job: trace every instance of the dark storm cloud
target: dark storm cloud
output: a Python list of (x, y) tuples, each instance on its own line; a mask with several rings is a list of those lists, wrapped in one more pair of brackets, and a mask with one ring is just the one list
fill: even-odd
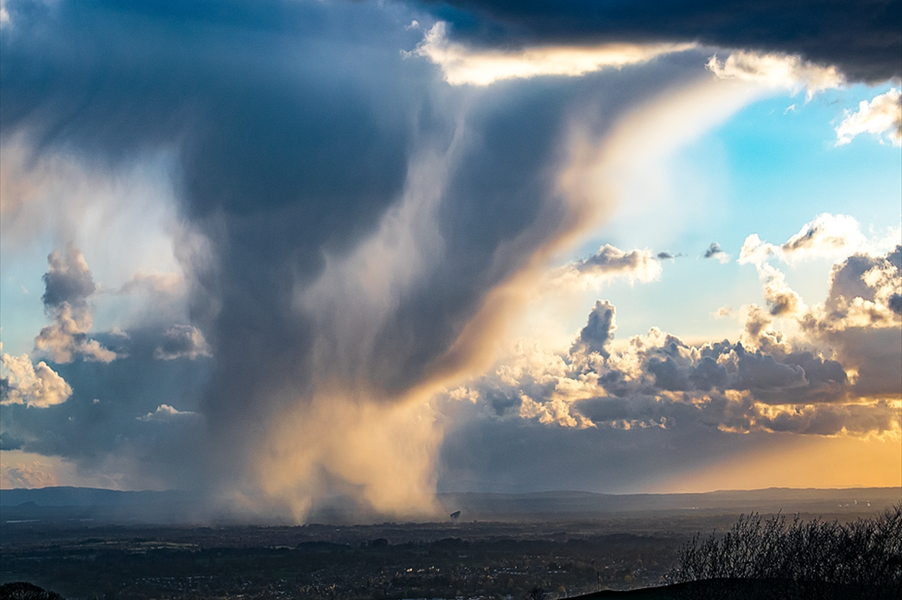
[[(401, 79), (392, 99), (379, 92), (381, 72), (401, 59), (397, 52), (405, 40), (396, 38), (397, 47), (390, 50), (372, 48), (365, 65), (343, 53), (350, 41), (366, 41), (368, 20), (375, 11), (289, 2), (198, 1), (194, 2), (9, 2), (10, 23), (3, 31), (3, 134), (9, 134), (24, 127), (39, 144), (68, 144), (111, 161), (133, 159), (134, 152), (181, 140), (184, 152), (181, 182), (191, 214), (204, 214), (218, 208), (244, 216), (294, 203), (307, 205), (306, 217), (331, 219), (333, 226), (320, 233), (304, 232), (317, 238), (334, 236), (372, 217), (366, 206), (382, 207), (403, 182), (407, 111)], [(384, 17), (371, 25), (385, 29)], [(345, 38), (343, 43), (328, 44), (333, 37)], [(328, 76), (330, 86), (319, 85)]]
[[(429, 62), (401, 54), (421, 42), (422, 32), (406, 28), (413, 14), (405, 6), (377, 3), (73, 1), (51, 3), (12, 1), (0, 41), (0, 132), (4, 141), (25, 139), (35, 152), (66, 152), (90, 167), (114, 171), (155, 152), (172, 153), (180, 217), (193, 236), (175, 249), (186, 275), (193, 331), (202, 331), (212, 356), (194, 407), (143, 391), (108, 423), (132, 441), (152, 422), (138, 420), (165, 405), (202, 414), (212, 468), (199, 467), (200, 441), (183, 441), (197, 452), (183, 451), (172, 464), (174, 472), (202, 473), (211, 479), (241, 478), (275, 414), (310, 399), (320, 380), (339, 379), (364, 400), (397, 397), (444, 369), (453, 372), (462, 359), (450, 350), (491, 292), (523, 268), (541, 247), (577, 224), (556, 182), (567, 157), (561, 147), (574, 103), (592, 102), (598, 113), (592, 133), (600, 136), (638, 100), (702, 74), (698, 57), (664, 57), (636, 73), (628, 69), (573, 79), (505, 82), (484, 90), (451, 88)], [(350, 307), (334, 321), (341, 325), (359, 313), (370, 319), (365, 300), (339, 289), (323, 311), (303, 304), (328, 267), (347, 259), (378, 230), (385, 213), (399, 207), (410, 184), (410, 166), (425, 156), (436, 156), (442, 175), (432, 183), (436, 255), (410, 255), (423, 263), (412, 284), (392, 290), (390, 313), (372, 317), (370, 348), (356, 334), (343, 339), (324, 313)], [(64, 370), (86, 414), (74, 418), (100, 418), (104, 399), (102, 374), (83, 363)], [(154, 359), (184, 356), (202, 346), (181, 330), (156, 338), (143, 363), (150, 372), (191, 361)], [(31, 451), (80, 457), (76, 428), (54, 411), (65, 434), (23, 440)], [(108, 372), (115, 383), (141, 361), (134, 347), (104, 341), (129, 357)], [(85, 444), (99, 463), (101, 451), (124, 453), (109, 440)], [(519, 397), (499, 395), (496, 410), (512, 413)], [(152, 471), (164, 472), (168, 461), (161, 458)], [(14, 423), (29, 416), (15, 408)], [(202, 238), (199, 252), (189, 241)]]
[(495, 0), (446, 0), (432, 4), (436, 15), (455, 24), (457, 35), (481, 44), (513, 46), (529, 44), (594, 44), (606, 42), (675, 42), (696, 41), (702, 44), (726, 48), (797, 54), (816, 63), (837, 65), (852, 80), (881, 81), (902, 75), (902, 3), (898, 0), (866, 0), (855, 2), (840, 0), (803, 0), (789, 4), (773, 0), (740, 1), (680, 0), (634, 3), (608, 1), (568, 0), (558, 2)]
[(890, 296), (888, 303), (889, 308), (894, 312), (902, 316), (902, 294), (898, 293), (894, 293), (894, 294)]
[[(87, 161), (112, 168), (162, 148), (177, 148), (177, 190), (183, 213), (210, 244), (209, 261), (182, 251), (189, 275), (193, 313), (214, 349), (221, 372), (206, 395), (212, 428), (240, 437), (246, 429), (234, 421), (249, 410), (265, 422), (267, 407), (254, 400), (286, 382), (302, 388), (312, 335), (310, 322), (291, 307), (296, 282), (311, 281), (323, 268), (325, 250), (339, 251), (370, 230), (401, 192), (413, 143), (412, 124), (429, 122), (425, 87), (411, 83), (432, 76), (426, 63), (403, 60), (399, 50), (414, 46), (421, 34), (404, 30), (391, 13), (369, 5), (280, 2), (110, 2), (9, 3), (10, 20), (2, 36), (2, 135), (26, 134), (38, 151), (57, 148), (76, 152)], [(169, 336), (157, 356), (168, 358), (185, 349)]]

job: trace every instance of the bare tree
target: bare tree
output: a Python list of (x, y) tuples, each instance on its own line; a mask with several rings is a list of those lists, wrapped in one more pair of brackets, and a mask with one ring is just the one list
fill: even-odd
[[(726, 534), (702, 539), (698, 534), (680, 550), (680, 566), (669, 575), (674, 583), (708, 582), (706, 597), (720, 597), (729, 589), (745, 588), (744, 597), (768, 597), (799, 598), (902, 598), (902, 503), (876, 517), (845, 524), (815, 520), (804, 522), (797, 516), (790, 524), (782, 514), (765, 519), (756, 514), (741, 516)], [(699, 587), (692, 592), (698, 597)]]

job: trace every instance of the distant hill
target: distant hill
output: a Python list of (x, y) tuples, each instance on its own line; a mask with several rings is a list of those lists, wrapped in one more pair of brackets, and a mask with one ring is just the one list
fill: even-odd
[(160, 523), (192, 522), (200, 514), (203, 504), (196, 494), (180, 491), (122, 491), (106, 489), (71, 487), (48, 487), (35, 489), (18, 489), (0, 490), (0, 523), (22, 521), (97, 521), (109, 523), (147, 522)]
[(477, 493), (439, 494), (439, 500), (448, 512), (461, 510), (461, 519), (504, 517), (516, 519), (553, 515), (570, 518), (642, 512), (662, 513), (696, 511), (702, 513), (731, 513), (750, 512), (773, 513), (781, 511), (785, 513), (812, 513), (875, 512), (902, 502), (902, 487), (879, 488), (815, 489), (773, 488), (756, 490), (677, 494), (630, 494), (618, 495), (583, 492), (550, 492), (523, 494), (481, 494)]
[(42, 507), (134, 506), (190, 501), (192, 497), (191, 493), (178, 491), (123, 491), (107, 489), (62, 486), (31, 489), (16, 489), (0, 490), (0, 507), (15, 506), (30, 502)]
[[(819, 514), (872, 513), (902, 502), (902, 487), (884, 488), (814, 489), (774, 488), (744, 491), (723, 491), (689, 494), (629, 494), (619, 495), (584, 492), (548, 492), (517, 494), (451, 493), (437, 495), (447, 515), (461, 510), (460, 520), (545, 520), (557, 518), (598, 518), (606, 516), (651, 513), (659, 515), (693, 512), (704, 514), (774, 513), (778, 512)], [(183, 491), (121, 491), (105, 489), (70, 487), (49, 487), (37, 489), (0, 490), (0, 523), (31, 520), (52, 521), (94, 521), (110, 523), (195, 523), (199, 521), (234, 521), (246, 519), (223, 512), (215, 513), (201, 495)], [(315, 520), (325, 522), (354, 520), (347, 513), (354, 508), (343, 507), (340, 498), (333, 507), (318, 507)]]

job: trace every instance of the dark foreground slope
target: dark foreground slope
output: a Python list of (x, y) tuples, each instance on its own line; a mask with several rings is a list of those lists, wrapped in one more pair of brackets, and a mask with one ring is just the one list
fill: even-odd
[(7, 600), (63, 600), (62, 596), (54, 592), (46, 590), (40, 587), (30, 583), (22, 581), (0, 584), (0, 599)]
[(816, 582), (808, 582), (802, 583), (790, 580), (764, 580), (714, 579), (625, 591), (602, 591), (575, 597), (570, 600), (824, 600), (891, 600), (895, 598), (895, 594), (870, 587), (838, 586)]

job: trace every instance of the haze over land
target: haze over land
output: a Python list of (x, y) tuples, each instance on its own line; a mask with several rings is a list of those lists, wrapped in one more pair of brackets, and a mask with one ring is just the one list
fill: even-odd
[[(724, 522), (741, 514), (802, 514), (820, 517), (827, 515), (846, 520), (872, 516), (900, 504), (901, 488), (803, 489), (772, 488), (763, 490), (673, 494), (602, 494), (586, 492), (538, 492), (525, 494), (443, 493), (436, 498), (444, 513), (435, 519), (433, 528), (451, 533), (462, 522), (508, 523), (515, 522), (543, 524), (552, 528), (555, 522), (629, 519), (636, 520), (662, 518), (686, 519), (720, 517)], [(210, 510), (201, 494), (189, 492), (141, 492), (69, 487), (48, 487), (37, 489), (0, 490), (1, 526), (12, 536), (26, 531), (34, 537), (36, 528), (76, 529), (119, 524), (132, 526), (203, 525), (229, 526), (244, 525), (285, 525), (287, 520), (283, 514), (251, 513), (226, 506)], [(321, 502), (307, 515), (309, 522), (327, 524), (379, 524), (385, 516), (340, 497), (334, 497)]]
[(65, 485), (131, 490), (185, 490), (211, 511), (243, 511), (300, 521), (336, 500), (364, 513), (401, 519), (445, 516), (441, 493), (577, 490), (607, 493), (682, 492), (779, 487), (896, 487), (902, 484), (902, 102), (902, 1), (804, 2), (787, 12), (769, 3), (669, 3), (652, 9), (572, 2), (514, 4), (475, 0), (441, 2), (4, 0), (0, 12), (0, 314), (3, 347), (0, 375), (0, 485), (5, 489)]

